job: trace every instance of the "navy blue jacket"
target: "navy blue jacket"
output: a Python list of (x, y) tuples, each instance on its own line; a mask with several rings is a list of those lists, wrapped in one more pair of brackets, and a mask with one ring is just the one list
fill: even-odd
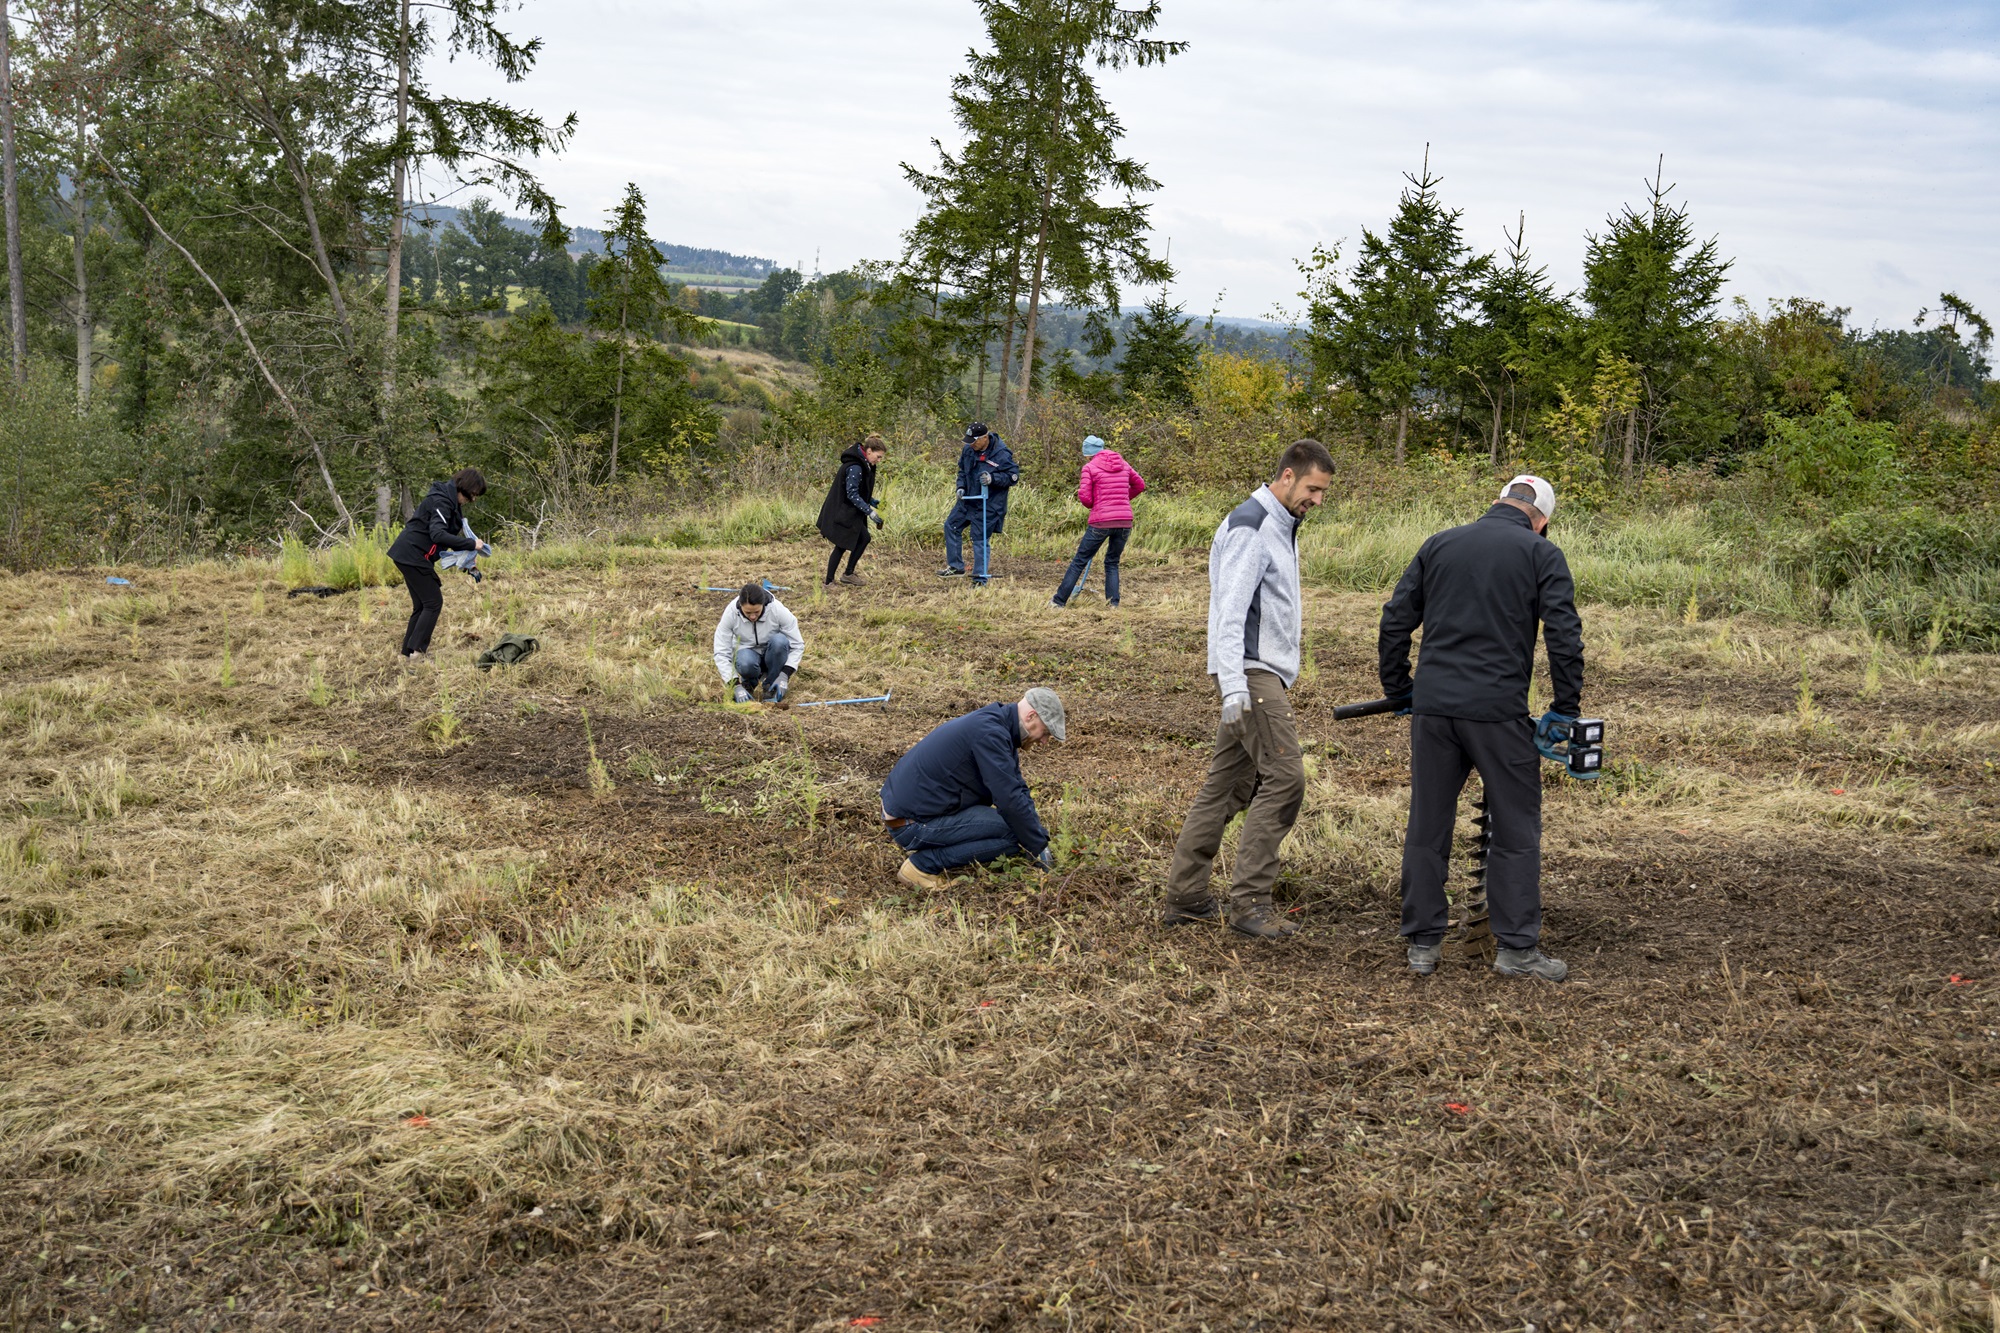
[(1480, 520), (1435, 534), (1422, 545), (1383, 609), (1379, 631), (1379, 674), (1386, 698), (1413, 696), (1409, 657), (1413, 632), (1421, 625), (1423, 638), (1414, 679), (1414, 713), (1480, 721), (1525, 719), (1538, 624), (1548, 650), (1554, 710), (1575, 717), (1580, 710), (1584, 663), (1580, 619), (1575, 608), (1572, 577), (1560, 548), (1534, 531), (1528, 515), (1508, 504), (1496, 504)]
[(1020, 769), (1019, 748), (1022, 737), (1016, 704), (994, 703), (942, 724), (908, 750), (894, 765), (880, 792), (883, 809), (888, 816), (920, 822), (951, 815), (979, 805), (992, 805), (1005, 817), (1019, 844), (1032, 855), (1039, 855), (1049, 842)]
[(989, 434), (986, 452), (982, 456), (969, 444), (963, 445), (957, 471), (957, 491), (970, 498), (969, 503), (976, 510), (981, 486), (979, 477), (982, 472), (991, 473), (992, 481), (988, 492), (986, 520), (989, 533), (1000, 533), (1005, 520), (1010, 487), (1020, 479), (1020, 470), (1011, 452), (999, 435)]

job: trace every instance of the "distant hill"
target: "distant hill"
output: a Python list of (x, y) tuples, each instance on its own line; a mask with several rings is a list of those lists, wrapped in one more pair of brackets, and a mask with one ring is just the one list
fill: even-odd
[[(701, 274), (726, 275), (761, 281), (778, 266), (769, 259), (740, 255), (716, 249), (675, 245), (655, 239), (654, 243), (666, 260), (668, 269)], [(572, 227), (571, 253), (604, 253), (604, 233), (587, 227)], [(412, 205), (411, 216), (420, 220), (428, 219), (442, 226), (456, 223), (460, 212), (457, 208), (439, 205)], [(541, 227), (531, 220), (507, 217), (505, 223), (514, 230), (538, 235)]]

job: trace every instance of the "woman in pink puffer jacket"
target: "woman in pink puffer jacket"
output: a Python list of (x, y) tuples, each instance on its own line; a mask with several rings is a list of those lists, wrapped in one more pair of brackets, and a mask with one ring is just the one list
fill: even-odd
[(1134, 524), (1132, 500), (1147, 488), (1143, 478), (1115, 451), (1094, 434), (1083, 441), (1082, 451), (1086, 461), (1080, 477), (1077, 499), (1089, 509), (1087, 528), (1050, 604), (1054, 608), (1063, 608), (1100, 547), (1105, 548), (1104, 590), (1107, 604), (1117, 606), (1120, 600), (1120, 560)]

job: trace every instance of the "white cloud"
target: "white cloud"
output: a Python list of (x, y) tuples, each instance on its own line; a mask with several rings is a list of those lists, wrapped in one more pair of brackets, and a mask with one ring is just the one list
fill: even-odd
[[(1405, 0), (1168, 0), (1162, 33), (1194, 44), (1166, 66), (1108, 76), (1131, 150), (1164, 182), (1153, 215), (1181, 273), (1176, 292), (1201, 311), (1225, 288), (1227, 313), (1263, 314), (1298, 287), (1292, 261), (1311, 247), (1382, 225), (1426, 144), (1474, 243), (1491, 248), (1523, 209), (1531, 245), (1562, 285), (1579, 283), (1583, 235), (1639, 193), (1659, 154), (1700, 229), (1737, 260), (1731, 291), (1755, 300), (1800, 293), (1855, 307), (1857, 319), (1900, 325), (1947, 286), (1985, 307), (2000, 307), (2000, 239), (1996, 239), (2000, 25), (1989, 9), (1929, 9), (1919, 18), (1860, 3), (1650, 4), (1626, 0)], [(576, 145), (544, 172), (575, 222), (595, 223), (629, 178), (645, 188), (662, 239), (836, 266), (892, 255), (918, 204), (897, 163), (931, 161), (930, 137), (950, 137), (947, 84), (980, 34), (973, 6), (953, 0), (737, 0), (531, 0), (512, 24), (546, 41), (537, 73), (503, 95), (548, 113), (580, 112)], [(455, 86), (497, 91), (486, 78), (461, 69), (446, 76)]]

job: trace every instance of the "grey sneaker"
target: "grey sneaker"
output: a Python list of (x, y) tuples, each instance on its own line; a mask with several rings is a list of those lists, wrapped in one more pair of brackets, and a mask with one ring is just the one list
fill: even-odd
[(1414, 974), (1427, 976), (1435, 972), (1441, 960), (1442, 954), (1442, 944), (1420, 945), (1412, 944), (1407, 947), (1407, 959), (1409, 970)]
[(937, 571), (939, 577), (947, 578), (964, 577), (966, 572), (964, 569), (945, 566)]
[(1509, 977), (1533, 978), (1559, 982), (1566, 978), (1568, 970), (1566, 963), (1541, 953), (1538, 949), (1515, 950), (1502, 947), (1498, 949), (1493, 971)]

